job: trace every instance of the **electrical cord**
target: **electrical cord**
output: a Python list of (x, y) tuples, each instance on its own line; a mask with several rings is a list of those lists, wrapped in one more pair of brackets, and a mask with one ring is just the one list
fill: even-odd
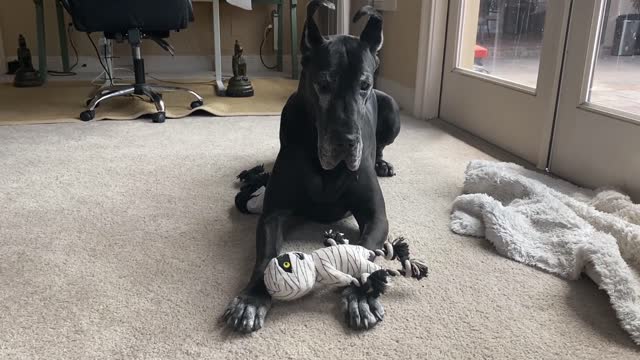
[(94, 41), (90, 35), (90, 33), (87, 33), (87, 37), (88, 37), (95, 51), (99, 61), (104, 71), (107, 75), (109, 79), (110, 85), (113, 85), (113, 80), (112, 75), (107, 69), (107, 68), (102, 61), (99, 51)]
[[(145, 73), (145, 76), (160, 82), (173, 84), (186, 85), (211, 85), (215, 82), (213, 80), (209, 81), (178, 81), (162, 79), (150, 74), (151, 73)], [(121, 67), (112, 69), (115, 71), (120, 70), (125, 71), (131, 73), (135, 73), (132, 69)], [(113, 78), (115, 85), (115, 80), (125, 80), (124, 78), (118, 77)], [(95, 86), (97, 78), (92, 81)], [(229, 78), (228, 76), (225, 78)]]
[(210, 85), (214, 83), (214, 81), (198, 82), (191, 82), (187, 81), (183, 82), (167, 80), (159, 78), (156, 77), (147, 73), (146, 76), (157, 81), (173, 84), (190, 85)]
[(269, 25), (265, 29), (262, 41), (259, 50), (259, 55), (262, 65), (266, 68), (270, 70), (273, 70), (277, 68), (277, 64), (273, 66), (269, 66), (264, 62), (263, 55), (263, 50), (264, 44), (268, 35), (272, 29), (273, 28)]
[(66, 71), (62, 71), (48, 70), (48, 74), (52, 76), (73, 76), (78, 74), (73, 71), (77, 66), (79, 62), (79, 55), (77, 49), (73, 40), (71, 36), (71, 32), (73, 24), (69, 23), (67, 30), (67, 36), (69, 40), (71, 46), (74, 52), (75, 58), (75, 63), (71, 66), (69, 71), (65, 72)]
[(51, 76), (58, 76), (62, 77), (67, 76), (74, 76), (78, 74), (76, 73), (71, 71), (67, 72), (62, 71), (48, 70), (47, 73)]
[(67, 29), (68, 38), (71, 46), (74, 52), (76, 60), (74, 64), (72, 65), (70, 69), (71, 71), (76, 68), (79, 63), (79, 54), (76, 46), (71, 35), (71, 31), (73, 28), (73, 24), (69, 22)]
[[(91, 37), (89, 33), (87, 33), (87, 37), (88, 37), (95, 51), (101, 66), (103, 68), (104, 72), (108, 76), (110, 85), (112, 86), (115, 84), (113, 80), (122, 80), (122, 78), (115, 78), (108, 70), (106, 66), (103, 62), (98, 49), (94, 41)], [(182, 82), (163, 79), (156, 77), (148, 73), (145, 73), (145, 77), (146, 76), (160, 82), (176, 84), (187, 85), (210, 85), (214, 83), (214, 81), (206, 81), (202, 82), (192, 81), (188, 81)], [(126, 68), (115, 68), (112, 70), (124, 70), (129, 72), (134, 73), (134, 71), (130, 69)], [(97, 78), (92, 81), (94, 85)], [(77, 60), (76, 63), (77, 66)]]

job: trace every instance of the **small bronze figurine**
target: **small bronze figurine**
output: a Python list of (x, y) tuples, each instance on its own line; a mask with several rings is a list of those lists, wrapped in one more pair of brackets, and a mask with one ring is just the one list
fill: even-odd
[(28, 87), (41, 86), (43, 82), (38, 72), (34, 69), (30, 50), (27, 48), (25, 37), (21, 33), (19, 36), (19, 46), (17, 50), (17, 54), (19, 63), (19, 67), (16, 71), (14, 79), (14, 87)]
[(229, 80), (226, 92), (226, 95), (232, 97), (249, 97), (254, 95), (254, 90), (250, 81), (247, 76), (247, 68), (245, 59), (243, 55), (243, 48), (236, 39), (234, 49), (234, 53), (232, 61), (233, 73), (233, 77)]

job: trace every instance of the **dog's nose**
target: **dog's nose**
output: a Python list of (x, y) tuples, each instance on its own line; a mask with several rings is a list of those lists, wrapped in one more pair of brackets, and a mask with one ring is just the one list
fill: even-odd
[(347, 134), (341, 134), (337, 139), (336, 145), (341, 149), (348, 150), (355, 148), (358, 142), (358, 137), (357, 135)]

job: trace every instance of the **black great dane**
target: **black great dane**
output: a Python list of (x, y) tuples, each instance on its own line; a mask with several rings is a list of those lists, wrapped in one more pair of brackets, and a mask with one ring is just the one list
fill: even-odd
[[(321, 5), (333, 9), (335, 5), (325, 0), (313, 0), (308, 3), (306, 21), (301, 40), (302, 62), (302, 73), (298, 89), (289, 99), (282, 112), (280, 128), (280, 149), (266, 188), (262, 213), (258, 222), (256, 238), (256, 263), (249, 283), (239, 295), (230, 302), (223, 317), (229, 327), (241, 332), (251, 332), (260, 329), (271, 306), (271, 298), (266, 289), (263, 279), (265, 268), (271, 259), (278, 256), (284, 240), (285, 223), (293, 216), (301, 216), (306, 219), (319, 222), (334, 222), (353, 214), (359, 226), (360, 236), (358, 244), (372, 250), (382, 248), (388, 236), (388, 224), (384, 200), (377, 176), (394, 176), (394, 168), (383, 159), (383, 149), (394, 141), (400, 130), (399, 107), (390, 96), (373, 89), (373, 76), (379, 64), (377, 53), (383, 47), (382, 16), (369, 5), (360, 9), (354, 18), (354, 23), (364, 16), (370, 17), (359, 38), (346, 35), (323, 37), (312, 16)], [(343, 292), (343, 305), (348, 324), (353, 328), (362, 329), (371, 327), (383, 319), (384, 310), (378, 299), (353, 289)]]

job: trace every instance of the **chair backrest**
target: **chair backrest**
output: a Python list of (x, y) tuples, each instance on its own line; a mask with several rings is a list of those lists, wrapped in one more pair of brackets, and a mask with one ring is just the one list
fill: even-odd
[(89, 32), (124, 33), (131, 29), (138, 29), (145, 33), (154, 32), (164, 32), (183, 29), (187, 28), (189, 22), (194, 21), (193, 8), (191, 0), (60, 0), (71, 15), (74, 26), (78, 31)]

